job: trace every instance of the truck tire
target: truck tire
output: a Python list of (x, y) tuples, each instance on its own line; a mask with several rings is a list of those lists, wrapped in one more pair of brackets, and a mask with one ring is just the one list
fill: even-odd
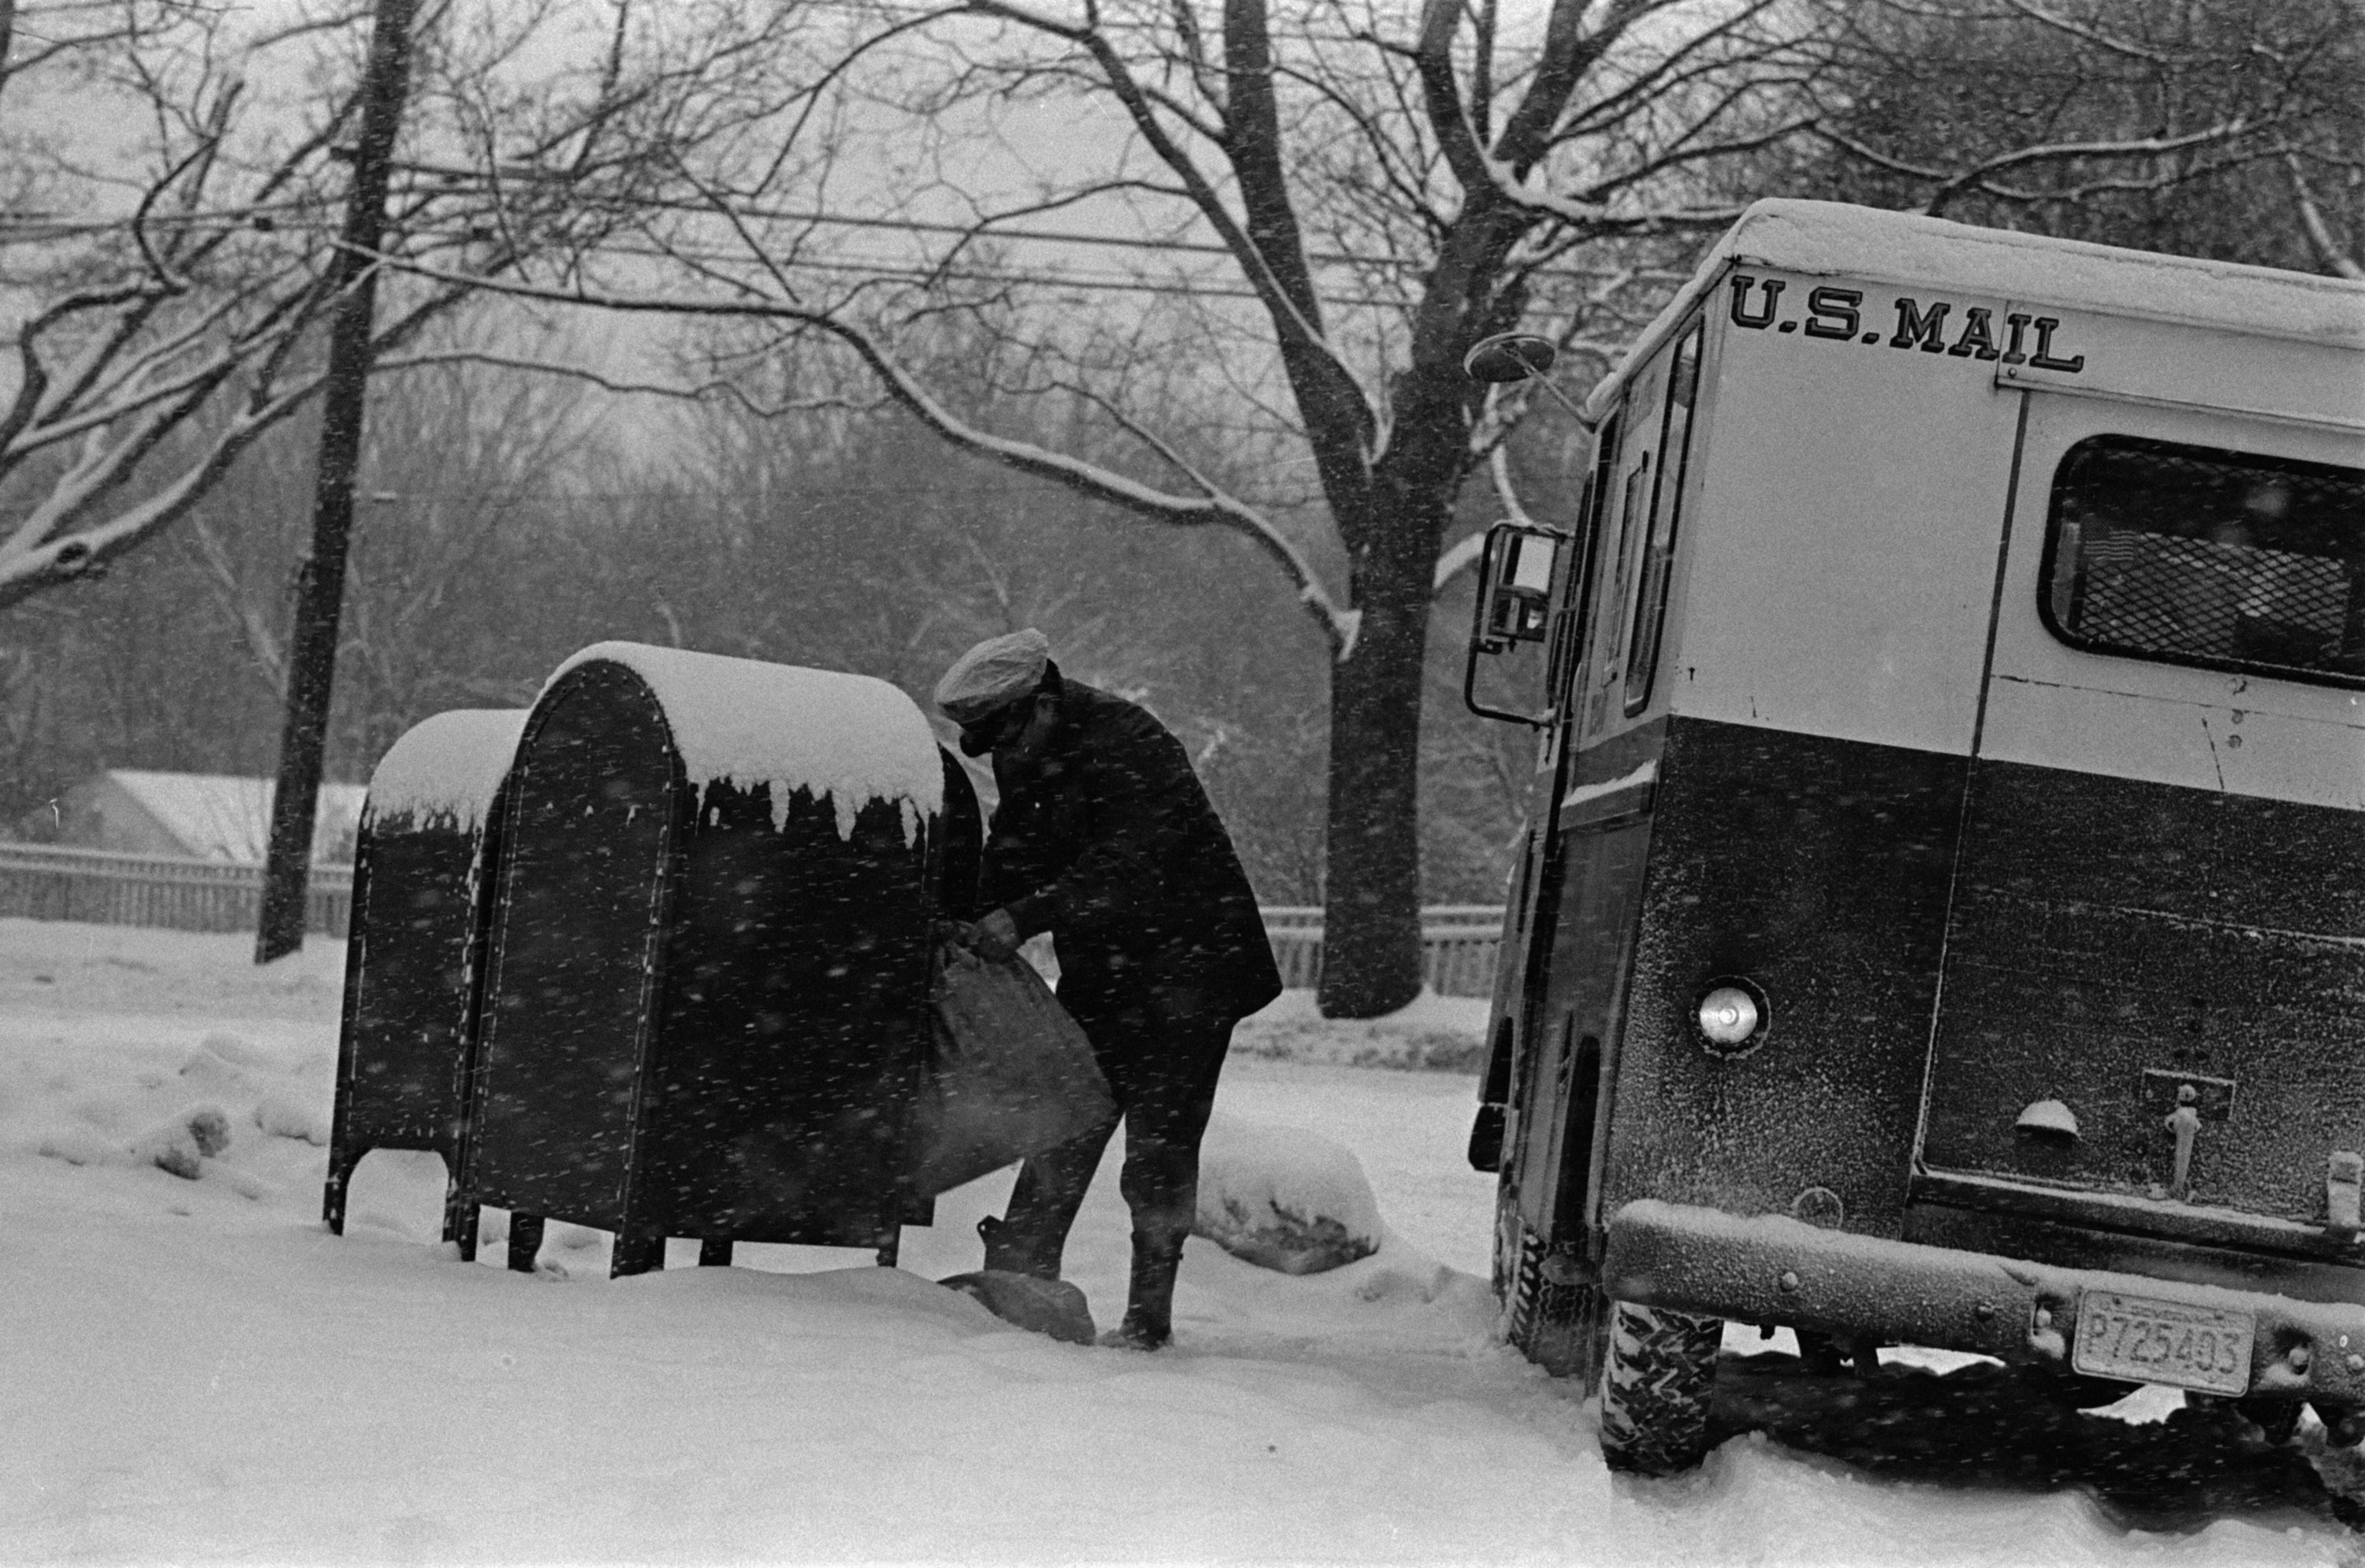
[(2270, 1446), (2279, 1446), (2289, 1441), (2295, 1432), (2303, 1408), (2303, 1402), (2296, 1399), (2275, 1399), (2246, 1397), (2235, 1401), (2235, 1407), (2239, 1414), (2259, 1430), (2263, 1441)]
[(2024, 1386), (2058, 1409), (2081, 1411), (2102, 1408), (2124, 1399), (2140, 1385), (2128, 1383), (2080, 1374), (2049, 1363), (2021, 1368), (2020, 1376)]
[(1607, 1300), (1589, 1271), (1569, 1253), (1557, 1254), (1520, 1219), (1515, 1201), (1505, 1195), (1499, 1202), (1495, 1266), (1496, 1295), (1500, 1305), (1499, 1329), (1505, 1341), (1555, 1377), (1572, 1377), (1588, 1388), (1599, 1375), (1606, 1339)]
[(1600, 1388), (1599, 1443), (1609, 1469), (1652, 1476), (1669, 1475), (1698, 1466), (1708, 1450), (1708, 1421), (1722, 1328), (1721, 1320), (1619, 1302), (1610, 1305), (1607, 1350)]

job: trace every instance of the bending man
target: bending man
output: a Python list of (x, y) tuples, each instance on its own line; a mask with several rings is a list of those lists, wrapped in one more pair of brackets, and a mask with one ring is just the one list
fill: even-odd
[[(1104, 1341), (1152, 1350), (1169, 1341), (1174, 1277), (1195, 1210), (1198, 1152), (1234, 1024), (1277, 996), (1282, 987), (1251, 889), (1180, 743), (1142, 708), (1060, 675), (1041, 633), (1030, 629), (979, 644), (948, 670), (935, 692), (938, 708), (959, 726), (964, 755), (991, 754), (1000, 796), (984, 852), (976, 947), (989, 957), (1003, 957), (1037, 932), (1051, 932), (1060, 969), (1058, 996), (1091, 1041), (1127, 1131), (1120, 1188), (1133, 1216), (1133, 1261), (1126, 1315)], [(987, 1267), (1058, 1279), (1065, 1240), (1116, 1123), (1026, 1160), (1004, 1217), (981, 1222)]]

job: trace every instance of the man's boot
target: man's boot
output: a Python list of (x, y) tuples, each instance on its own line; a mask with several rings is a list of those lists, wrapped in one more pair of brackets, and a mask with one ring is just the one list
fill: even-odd
[(1102, 1345), (1152, 1351), (1168, 1344), (1171, 1338), (1171, 1302), (1182, 1247), (1187, 1235), (1157, 1235), (1137, 1231), (1133, 1238), (1133, 1260), (1127, 1308), (1120, 1325), (1102, 1337)]
[(1023, 1164), (1003, 1216), (983, 1218), (977, 1228), (985, 1247), (983, 1271), (1014, 1272), (1045, 1280), (1059, 1280), (1066, 1239), (1100, 1160), (1113, 1124), (1070, 1142), (1029, 1157)]
[(983, 1271), (1010, 1272), (1045, 1280), (1058, 1280), (1059, 1271), (1056, 1258), (1047, 1258), (1041, 1237), (1027, 1234), (1012, 1226), (1006, 1219), (989, 1216), (981, 1220), (977, 1228), (984, 1246)]

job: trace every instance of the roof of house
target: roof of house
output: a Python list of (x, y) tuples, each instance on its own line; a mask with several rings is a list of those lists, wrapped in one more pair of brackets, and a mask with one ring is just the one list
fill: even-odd
[[(113, 768), (105, 775), (126, 791), (194, 857), (260, 864), (265, 857), (275, 786), (272, 779)], [(366, 791), (360, 785), (327, 784), (320, 787), (314, 837), (314, 857), (350, 843), (362, 812)]]

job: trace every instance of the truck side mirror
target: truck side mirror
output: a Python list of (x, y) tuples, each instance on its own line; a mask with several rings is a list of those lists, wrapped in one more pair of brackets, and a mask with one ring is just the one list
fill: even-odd
[(1550, 596), (1559, 543), (1555, 536), (1509, 524), (1498, 524), (1489, 532), (1480, 572), (1482, 619), (1475, 634), (1485, 642), (1487, 653), (1500, 653), (1517, 642), (1541, 641), (1548, 633)]
[(1481, 557), (1474, 622), (1465, 668), (1464, 699), (1471, 711), (1482, 716), (1540, 726), (1549, 722), (1549, 715), (1531, 715), (1490, 708), (1476, 700), (1474, 684), (1479, 657), (1502, 655), (1522, 643), (1541, 643), (1548, 638), (1552, 626), (1551, 598), (1562, 552), (1569, 537), (1558, 530), (1505, 522), (1489, 529)]

